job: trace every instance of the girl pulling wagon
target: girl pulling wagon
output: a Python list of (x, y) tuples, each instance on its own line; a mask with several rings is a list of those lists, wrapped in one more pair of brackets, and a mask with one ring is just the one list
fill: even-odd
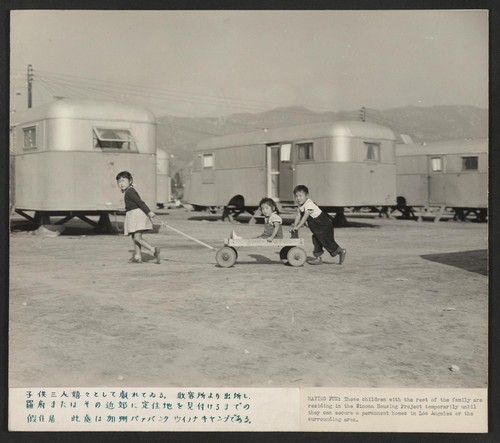
[(135, 251), (133, 257), (128, 261), (132, 263), (142, 263), (141, 248), (149, 250), (156, 260), (156, 263), (160, 263), (160, 248), (151, 246), (147, 241), (142, 238), (142, 232), (153, 229), (152, 219), (155, 215), (141, 198), (133, 185), (133, 178), (129, 171), (122, 171), (116, 177), (118, 186), (124, 194), (124, 199), (126, 212), (126, 216), (124, 226), (124, 234), (127, 235), (131, 234)]

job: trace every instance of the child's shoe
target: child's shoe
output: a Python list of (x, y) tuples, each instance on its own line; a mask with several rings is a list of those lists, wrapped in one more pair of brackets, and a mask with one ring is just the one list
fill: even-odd
[(309, 264), (314, 265), (319, 265), (323, 264), (321, 257), (316, 257), (315, 259), (308, 262)]
[(155, 247), (154, 250), (154, 256), (156, 260), (156, 263), (159, 264), (160, 264), (160, 259), (161, 261), (160, 254), (160, 249), (159, 247)]
[(342, 265), (343, 261), (344, 263), (345, 257), (347, 252), (346, 249), (341, 249), (339, 252), (339, 264)]
[(142, 258), (140, 258), (142, 257), (132, 256), (129, 261), (129, 263), (142, 263)]

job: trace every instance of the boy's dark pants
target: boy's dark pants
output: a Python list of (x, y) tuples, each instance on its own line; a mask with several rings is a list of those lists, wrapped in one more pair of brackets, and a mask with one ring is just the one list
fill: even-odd
[(335, 257), (339, 252), (341, 248), (336, 242), (334, 238), (334, 230), (332, 220), (323, 212), (316, 218), (309, 217), (307, 221), (309, 227), (313, 234), (312, 239), (314, 247), (313, 254), (316, 258), (323, 254), (323, 249), (329, 252), (332, 257)]

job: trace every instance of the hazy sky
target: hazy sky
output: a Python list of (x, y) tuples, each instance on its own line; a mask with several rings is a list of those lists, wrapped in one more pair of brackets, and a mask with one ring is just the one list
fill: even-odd
[(157, 114), (167, 113), (175, 115), (221, 115), (237, 112), (256, 112), (279, 106), (304, 106), (317, 111), (346, 111), (366, 107), (382, 109), (408, 105), (423, 106), (454, 104), (488, 107), (488, 16), (486, 11), (199, 11), (13, 11), (11, 17), (11, 81), (12, 109), (26, 108), (26, 68), (31, 63), (35, 73), (33, 106), (52, 100), (52, 96), (102, 96), (119, 94), (123, 99), (147, 102)]

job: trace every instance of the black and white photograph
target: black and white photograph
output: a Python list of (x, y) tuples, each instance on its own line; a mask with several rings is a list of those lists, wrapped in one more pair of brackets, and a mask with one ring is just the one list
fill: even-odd
[[(9, 386), (21, 409), (13, 430), (57, 429), (55, 408), (68, 416), (65, 431), (86, 421), (102, 430), (109, 421), (115, 430), (127, 430), (136, 412), (138, 430), (169, 430), (170, 423), (189, 419), (208, 426), (207, 404), (200, 403), (210, 390), (235, 389), (228, 414), (210, 412), (215, 420), (243, 427), (257, 407), (244, 392), (330, 392), (330, 396), (302, 396), (302, 422), (335, 432), (335, 406), (343, 410), (339, 420), (383, 419), (387, 416), (465, 421), (470, 416), (481, 423), (474, 431), (487, 433), (488, 345), (489, 13), (485, 9), (381, 10), (10, 10), (9, 205)], [(139, 398), (139, 412), (124, 411), (141, 389), (150, 389), (152, 410)], [(168, 404), (152, 398), (164, 390), (178, 393)], [(364, 389), (381, 394), (373, 398), (354, 395)], [(418, 392), (413, 398), (392, 395), (398, 392)], [(85, 396), (95, 409), (86, 414)], [(190, 411), (174, 409), (181, 400)], [(353, 395), (332, 395), (334, 388)]]

